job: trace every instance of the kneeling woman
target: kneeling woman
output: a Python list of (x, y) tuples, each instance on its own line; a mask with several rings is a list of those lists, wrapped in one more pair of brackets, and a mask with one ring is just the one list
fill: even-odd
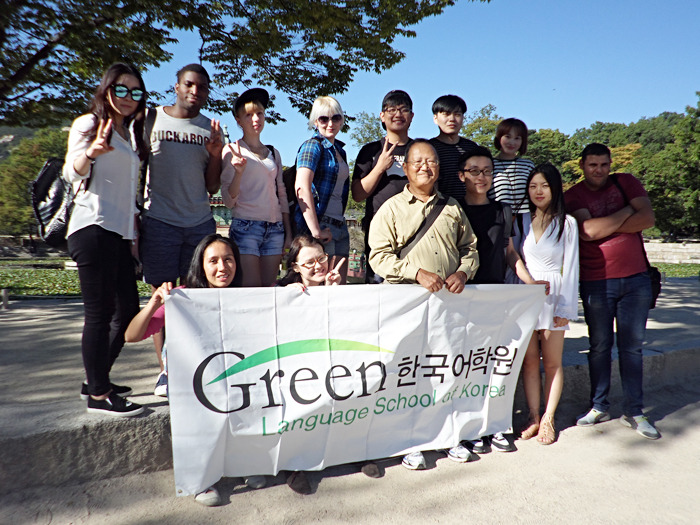
[(335, 285), (340, 284), (342, 279), (340, 271), (346, 259), (342, 257), (333, 270), (329, 271), (330, 265), (329, 257), (326, 253), (323, 246), (319, 240), (307, 234), (302, 234), (293, 239), (287, 258), (287, 272), (283, 278), (278, 281), (278, 286), (285, 286), (293, 284), (303, 290), (309, 287), (324, 285)]
[[(240, 266), (240, 256), (238, 248), (233, 241), (218, 234), (209, 234), (196, 246), (185, 282), (185, 288), (217, 288), (240, 287), (242, 280), (242, 271), (237, 271)], [(167, 282), (156, 289), (148, 303), (133, 319), (126, 330), (126, 340), (130, 342), (140, 341), (160, 332), (165, 323), (164, 310), (164, 297), (169, 294), (173, 287), (172, 283)], [(215, 487), (211, 487), (195, 496), (195, 501), (206, 506), (214, 506), (220, 504), (220, 497)], [(265, 476), (251, 476), (245, 479), (247, 485), (252, 488), (263, 488), (266, 484)], [(164, 347), (163, 357), (167, 375), (167, 361)]]

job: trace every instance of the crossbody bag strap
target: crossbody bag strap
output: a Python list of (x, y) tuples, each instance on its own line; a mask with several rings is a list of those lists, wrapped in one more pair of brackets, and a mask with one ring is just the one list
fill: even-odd
[(414, 248), (425, 234), (429, 230), (443, 210), (447, 202), (447, 198), (441, 197), (430, 212), (425, 218), (418, 229), (409, 240), (405, 246), (400, 251), (399, 258), (402, 259)]

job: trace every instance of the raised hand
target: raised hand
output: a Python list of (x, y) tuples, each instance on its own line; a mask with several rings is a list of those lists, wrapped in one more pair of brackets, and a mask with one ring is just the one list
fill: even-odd
[(241, 174), (245, 169), (247, 163), (247, 159), (242, 155), (240, 144), (238, 140), (236, 142), (237, 152), (231, 144), (228, 145), (230, 150), (232, 154), (232, 164), (235, 169), (237, 174)]
[(105, 123), (102, 119), (99, 120), (95, 138), (92, 143), (84, 153), (93, 160), (99, 156), (114, 150), (114, 148), (109, 143), (109, 138), (113, 123), (111, 118)]
[(340, 284), (342, 278), (340, 274), (340, 269), (347, 259), (343, 257), (340, 260), (333, 270), (332, 270), (326, 275), (325, 280), (326, 285), (336, 285)]
[(395, 160), (393, 154), (394, 149), (396, 148), (397, 144), (393, 144), (389, 149), (388, 146), (389, 142), (385, 138), (382, 151), (379, 157), (378, 157), (376, 165), (381, 167), (382, 171), (386, 171), (391, 167)]
[(210, 136), (210, 140), (204, 144), (207, 151), (211, 157), (220, 157), (222, 151), (224, 146), (221, 136), (220, 120), (211, 119)]

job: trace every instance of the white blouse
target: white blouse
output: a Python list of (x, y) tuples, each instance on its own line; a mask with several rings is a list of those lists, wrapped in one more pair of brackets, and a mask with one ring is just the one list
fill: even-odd
[(550, 281), (550, 293), (546, 298), (536, 329), (565, 330), (569, 327), (553, 327), (553, 316), (572, 320), (578, 320), (579, 249), (578, 238), (578, 230), (576, 220), (567, 214), (564, 229), (561, 238), (557, 240), (559, 224), (554, 222), (550, 223), (537, 242), (529, 220), (525, 223), (525, 235), (522, 247), (523, 258), (528, 270), (535, 279)]
[[(135, 238), (136, 196), (140, 170), (140, 160), (135, 150), (133, 126), (130, 130), (131, 142), (126, 141), (116, 132), (112, 133), (110, 145), (115, 149), (97, 157), (88, 175), (82, 176), (74, 170), (74, 161), (86, 152), (92, 141), (89, 137), (90, 131), (96, 127), (96, 117), (90, 113), (77, 118), (71, 126), (62, 177), (72, 183), (75, 194), (74, 205), (68, 227), (67, 236), (88, 226), (97, 225), (105, 229), (120, 234), (122, 238), (130, 240)], [(89, 191), (83, 191), (89, 177)], [(79, 184), (85, 180), (85, 184)]]

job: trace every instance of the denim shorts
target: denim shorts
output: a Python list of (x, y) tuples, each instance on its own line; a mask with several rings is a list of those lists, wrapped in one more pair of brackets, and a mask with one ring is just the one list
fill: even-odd
[(192, 227), (177, 227), (147, 216), (142, 219), (139, 247), (145, 282), (156, 287), (165, 282), (174, 282), (179, 278), (184, 278), (188, 271), (195, 248), (204, 237), (216, 231), (216, 223), (213, 218)]
[(273, 222), (249, 220), (233, 218), (231, 224), (229, 231), (229, 237), (233, 239), (237, 244), (242, 255), (268, 256), (275, 255), (281, 255), (284, 250), (284, 229), (283, 222)]
[(325, 244), (324, 245), (325, 252), (330, 256), (348, 256), (350, 249), (350, 239), (347, 224), (343, 223), (342, 227), (325, 221), (325, 217), (322, 217), (320, 223), (321, 229), (329, 228), (332, 234), (332, 240)]

